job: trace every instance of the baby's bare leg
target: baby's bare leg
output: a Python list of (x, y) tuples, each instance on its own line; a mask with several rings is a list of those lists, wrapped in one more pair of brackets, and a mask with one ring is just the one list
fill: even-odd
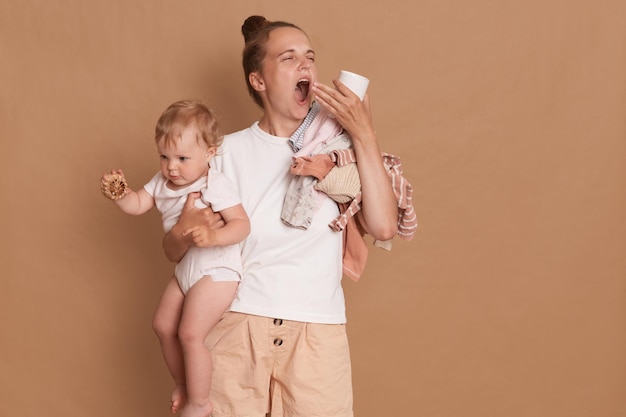
[(182, 349), (178, 335), (179, 328), (182, 314), (182, 310), (185, 298), (181, 290), (175, 277), (173, 277), (168, 284), (162, 296), (153, 320), (153, 328), (159, 339), (162, 351), (167, 367), (175, 382), (176, 386), (171, 396), (171, 411), (174, 413), (181, 409), (186, 403), (185, 372)]
[(202, 277), (189, 291), (185, 299), (179, 332), (179, 336), (184, 356), (187, 385), (187, 405), (182, 409), (181, 417), (206, 417), (212, 412), (212, 405), (209, 398), (212, 368), (211, 354), (203, 343), (209, 332), (220, 319), (233, 300), (238, 285), (238, 281), (225, 281), (215, 282), (209, 277)]

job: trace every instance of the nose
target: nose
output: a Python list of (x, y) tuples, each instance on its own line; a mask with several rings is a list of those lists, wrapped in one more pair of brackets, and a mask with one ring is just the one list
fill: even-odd
[(301, 57), (300, 60), (300, 69), (308, 70), (310, 66), (310, 62), (308, 58), (306, 57)]

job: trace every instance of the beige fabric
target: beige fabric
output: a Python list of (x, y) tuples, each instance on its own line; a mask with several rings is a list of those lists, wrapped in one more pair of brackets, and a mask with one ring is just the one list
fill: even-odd
[(324, 178), (313, 187), (317, 190), (323, 192), (336, 202), (341, 203), (347, 203), (354, 199), (361, 189), (361, 185), (356, 163), (351, 163), (346, 165), (333, 168)]
[(213, 364), (211, 399), (214, 405), (213, 417), (262, 416), (268, 412), (273, 417), (305, 416), (310, 417), (352, 417), (352, 390), (350, 357), (345, 325), (341, 324), (330, 325), (283, 320), (228, 311), (211, 331), (205, 343), (212, 354)]

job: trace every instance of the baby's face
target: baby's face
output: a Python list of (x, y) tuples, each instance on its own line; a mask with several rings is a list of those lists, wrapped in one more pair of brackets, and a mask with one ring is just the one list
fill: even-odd
[(215, 148), (208, 148), (202, 141), (198, 141), (199, 133), (195, 127), (191, 126), (183, 130), (180, 138), (166, 145), (164, 139), (159, 140), (157, 147), (160, 157), (162, 174), (170, 181), (171, 185), (178, 187), (189, 185), (201, 177), (208, 175), (209, 161), (215, 152)]

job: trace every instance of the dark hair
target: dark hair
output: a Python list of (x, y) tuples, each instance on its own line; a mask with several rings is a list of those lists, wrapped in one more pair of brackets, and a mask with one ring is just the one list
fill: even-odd
[(250, 95), (259, 106), (263, 107), (260, 95), (251, 85), (249, 79), (250, 73), (254, 72), (261, 71), (263, 60), (267, 54), (266, 46), (270, 33), (275, 29), (283, 27), (288, 27), (297, 29), (303, 32), (301, 28), (291, 23), (280, 21), (269, 22), (264, 16), (252, 15), (245, 20), (241, 28), (245, 43), (242, 62), (247, 86)]

